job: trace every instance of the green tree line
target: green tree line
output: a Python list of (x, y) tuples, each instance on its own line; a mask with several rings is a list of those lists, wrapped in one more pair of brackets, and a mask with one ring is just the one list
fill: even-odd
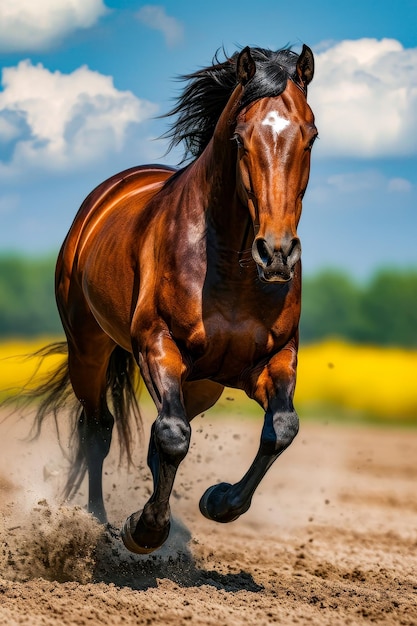
[(0, 338), (15, 337), (33, 337), (41, 335), (55, 335), (62, 334), (62, 329), (56, 307), (54, 292), (55, 257), (33, 259), (19, 256), (9, 255), (0, 257)]
[[(357, 282), (345, 272), (326, 270), (303, 279), (303, 301), (301, 325), (301, 340), (305, 343), (319, 341), (328, 337), (339, 337), (353, 342), (403, 346), (417, 349), (417, 269), (404, 270), (380, 270), (364, 283)], [(55, 259), (51, 257), (36, 259), (8, 255), (0, 257), (0, 338), (61, 334), (62, 330), (55, 303), (53, 283)]]
[(408, 270), (379, 270), (364, 284), (355, 281), (344, 272), (326, 270), (305, 279), (303, 283), (303, 309), (301, 323), (301, 339), (306, 342), (318, 341), (330, 336), (343, 338), (352, 342), (417, 348), (417, 269)]

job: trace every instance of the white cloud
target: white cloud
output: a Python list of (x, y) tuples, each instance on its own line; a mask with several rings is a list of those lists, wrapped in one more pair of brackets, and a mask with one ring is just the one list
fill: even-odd
[(382, 174), (375, 170), (372, 169), (353, 173), (348, 172), (340, 174), (336, 174), (329, 177), (328, 176), (327, 183), (330, 188), (339, 194), (343, 194), (362, 193), (384, 187), (386, 187), (387, 183)]
[(139, 124), (156, 112), (156, 105), (139, 99), (128, 91), (119, 91), (114, 87), (112, 78), (90, 70), (84, 66), (69, 74), (51, 72), (40, 64), (34, 66), (27, 60), (19, 63), (17, 67), (5, 68), (3, 72), (3, 90), (0, 94), (0, 139), (12, 141), (12, 148), (7, 162), (0, 162), (0, 174), (10, 176), (31, 168), (49, 170), (80, 169), (87, 163), (103, 159), (110, 153), (122, 150), (131, 124)]
[(371, 157), (412, 155), (417, 153), (417, 48), (404, 49), (400, 42), (392, 39), (361, 39), (354, 41), (346, 40), (316, 54), (316, 71), (309, 97), (315, 115), (321, 138), (317, 148), (317, 154), (325, 156)]
[(408, 193), (412, 191), (412, 186), (411, 182), (403, 178), (392, 178), (389, 182), (388, 187), (388, 191), (394, 193)]
[(346, 172), (325, 177), (315, 183), (313, 179), (308, 191), (308, 202), (319, 205), (339, 205), (346, 206), (346, 202), (355, 207), (363, 205), (375, 204), (375, 198), (387, 197), (387, 193), (404, 195), (412, 192), (413, 184), (405, 178), (390, 178), (377, 169), (367, 168), (356, 172)]
[(89, 28), (104, 14), (108, 11), (102, 0), (1, 0), (0, 7), (0, 51), (28, 51), (45, 49), (74, 30), (81, 28)]
[(137, 12), (136, 16), (142, 23), (151, 28), (162, 32), (166, 42), (169, 47), (173, 47), (182, 41), (184, 33), (183, 25), (177, 19), (166, 14), (164, 7), (156, 5), (145, 5)]

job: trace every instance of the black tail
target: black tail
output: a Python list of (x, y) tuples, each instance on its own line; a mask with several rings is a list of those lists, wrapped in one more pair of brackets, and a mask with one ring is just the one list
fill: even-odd
[[(74, 394), (69, 375), (67, 358), (33, 390), (24, 390), (19, 399), (19, 406), (32, 404), (33, 400), (39, 402), (32, 429), (32, 438), (36, 438), (40, 433), (44, 419), (51, 415), (55, 423), (59, 444), (65, 455), (66, 453), (62, 443), (59, 415), (64, 409), (70, 419), (71, 427), (71, 464), (64, 492), (66, 498), (72, 497), (79, 488), (87, 469), (86, 463), (78, 435), (78, 424), (83, 409)], [(132, 443), (133, 439), (132, 422), (140, 432), (143, 425), (136, 396), (140, 381), (139, 370), (131, 354), (117, 345), (110, 358), (107, 371), (107, 400), (114, 417), (117, 428), (121, 459), (125, 456), (130, 466), (132, 462)], [(68, 354), (67, 342), (63, 341), (50, 344), (32, 355), (40, 358), (40, 363), (49, 356)]]

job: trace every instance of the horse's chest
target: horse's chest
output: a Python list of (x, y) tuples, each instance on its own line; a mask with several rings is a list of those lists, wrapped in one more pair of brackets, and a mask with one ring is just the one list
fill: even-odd
[(294, 335), (298, 324), (299, 314), (299, 306), (292, 298), (265, 294), (261, 292), (253, 293), (243, 285), (238, 289), (217, 289), (216, 293), (206, 289), (206, 297), (201, 298), (181, 297), (181, 293), (176, 296), (174, 314), (170, 318), (170, 329), (174, 338), (183, 351), (191, 370), (189, 375), (193, 378), (210, 378), (226, 384), (234, 384), (244, 373), (268, 361), (271, 356), (285, 346)]
[(275, 329), (271, 329), (253, 319), (245, 319), (227, 320), (221, 317), (214, 316), (206, 320), (201, 334), (190, 348), (193, 362), (193, 375), (197, 377), (209, 377), (224, 382), (231, 381), (241, 376), (244, 371), (255, 367), (257, 363), (265, 359), (276, 350), (279, 339)]

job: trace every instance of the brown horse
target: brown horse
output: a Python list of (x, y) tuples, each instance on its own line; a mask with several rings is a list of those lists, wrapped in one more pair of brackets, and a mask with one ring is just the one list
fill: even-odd
[(185, 77), (188, 82), (173, 112), (177, 119), (168, 133), (172, 146), (184, 140), (191, 162), (179, 171), (159, 165), (136, 167), (114, 176), (95, 189), (83, 203), (64, 242), (57, 261), (56, 288), (57, 302), (67, 340), (68, 362), (43, 389), (49, 392), (37, 413), (38, 427), (48, 412), (57, 412), (73, 389), (79, 408), (75, 429), (78, 443), (67, 486), (67, 496), (77, 489), (86, 471), (89, 479), (89, 509), (101, 522), (107, 522), (102, 491), (102, 466), (110, 446), (114, 420), (129, 457), (132, 429), (127, 417), (135, 402), (131, 376), (136, 363), (156, 406), (158, 416), (153, 425), (147, 460), (154, 479), (154, 492), (141, 512), (131, 514), (123, 527), (122, 538), (129, 551), (147, 553), (159, 548), (168, 537), (170, 525), (169, 500), (178, 466), (189, 451), (192, 418), (215, 404), (225, 386), (242, 389), (262, 406), (266, 414), (258, 452), (246, 475), (236, 484), (221, 483), (208, 489), (200, 501), (200, 510), (207, 518), (220, 522), (233, 521), (249, 508), (255, 489), (276, 458), (288, 447), (298, 430), (298, 418), (293, 406), (296, 373), (301, 291), (301, 248), (297, 230), (310, 169), (310, 152), (317, 134), (313, 114), (306, 100), (307, 86), (313, 78), (314, 62), (311, 50), (304, 45), (300, 56), (289, 50), (244, 49), (222, 63), (216, 58), (212, 66)]

